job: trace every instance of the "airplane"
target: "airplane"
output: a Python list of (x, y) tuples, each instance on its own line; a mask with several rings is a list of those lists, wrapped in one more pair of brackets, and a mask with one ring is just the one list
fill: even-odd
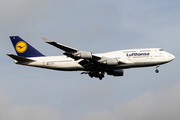
[(25, 41), (18, 36), (10, 36), (11, 41), (17, 54), (18, 55), (10, 54), (6, 54), (13, 59), (16, 64), (43, 68), (55, 70), (66, 71), (79, 71), (83, 72), (80, 74), (88, 74), (91, 78), (96, 77), (94, 78), (98, 78), (101, 80), (105, 77), (105, 73), (107, 73), (107, 75), (119, 76), (123, 76), (124, 74), (124, 70), (122, 69), (134, 68), (143, 67), (156, 66), (156, 68), (155, 72), (157, 73), (159, 72), (158, 67), (163, 64), (167, 63), (175, 59), (175, 56), (167, 52), (160, 48), (155, 48), (135, 49), (131, 49), (115, 51), (104, 53), (94, 54), (90, 52), (82, 51), (65, 45), (52, 41), (49, 40), (45, 38), (42, 38), (45, 42), (60, 49), (64, 51), (64, 56), (46, 56), (41, 53)]

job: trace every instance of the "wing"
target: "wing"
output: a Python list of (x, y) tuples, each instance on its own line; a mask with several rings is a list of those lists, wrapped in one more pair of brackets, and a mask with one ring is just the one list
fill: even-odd
[(47, 39), (42, 37), (42, 38), (45, 42), (58, 48), (66, 52), (70, 53), (74, 53), (80, 50), (73, 48), (66, 46), (62, 44), (57, 43), (53, 41), (51, 41)]
[[(130, 62), (131, 61), (128, 61), (116, 58), (110, 58), (103, 56), (101, 56), (97, 54), (93, 54), (90, 52), (82, 51), (65, 45), (52, 41), (49, 40), (45, 38), (42, 38), (45, 42), (58, 48), (66, 52), (63, 54), (76, 60), (79, 60), (80, 58), (79, 64), (85, 68), (85, 72), (82, 72), (82, 74), (89, 74), (90, 77), (98, 77), (100, 80), (104, 77), (104, 73), (107, 72), (110, 74), (110, 72), (104, 70), (105, 66), (106, 68), (110, 66), (117, 66), (121, 64), (126, 64)], [(119, 73), (112, 71), (111, 71), (114, 76), (113, 72), (119, 75)], [(121, 73), (120, 76), (122, 73), (121, 71)]]
[(81, 51), (77, 49), (64, 45), (53, 41), (51, 41), (45, 38), (42, 38), (45, 42), (58, 48), (66, 52), (64, 53), (63, 54), (76, 60), (79, 59), (85, 59), (100, 60), (101, 58), (101, 57), (94, 55), (90, 52)]
[(121, 61), (115, 58), (109, 58), (101, 56), (96, 55), (98, 54), (93, 54), (90, 52), (82, 51), (65, 45), (52, 41), (49, 40), (45, 38), (42, 38), (45, 42), (58, 48), (66, 52), (64, 53), (63, 54), (76, 60), (80, 59), (84, 59), (78, 63), (80, 64), (86, 68), (90, 69), (91, 68), (96, 67), (100, 65), (106, 65), (115, 66), (120, 64), (124, 64), (127, 62), (125, 61)]

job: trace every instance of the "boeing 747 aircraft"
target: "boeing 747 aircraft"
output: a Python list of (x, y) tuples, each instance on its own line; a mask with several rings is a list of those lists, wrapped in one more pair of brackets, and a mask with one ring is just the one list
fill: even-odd
[(167, 52), (163, 51), (163, 49), (159, 48), (134, 49), (123, 50), (104, 53), (96, 54), (94, 54), (90, 52), (83, 51), (61, 44), (51, 41), (45, 38), (42, 38), (45, 42), (58, 48), (64, 51), (64, 56), (46, 56), (44, 55), (34, 48), (29, 44), (18, 36), (10, 36), (10, 38), (17, 54), (17, 55), (10, 54), (6, 54), (13, 59), (16, 64), (24, 65), (29, 66), (44, 68), (56, 70), (69, 71), (82, 71), (81, 75), (82, 74), (88, 74), (91, 78), (94, 77), (101, 79), (104, 78), (106, 72), (108, 75), (119, 76), (123, 76), (124, 72), (123, 69), (132, 68), (143, 67), (156, 66), (156, 68), (155, 72), (157, 73), (159, 72), (158, 67), (163, 64), (167, 63), (175, 59), (175, 56)]

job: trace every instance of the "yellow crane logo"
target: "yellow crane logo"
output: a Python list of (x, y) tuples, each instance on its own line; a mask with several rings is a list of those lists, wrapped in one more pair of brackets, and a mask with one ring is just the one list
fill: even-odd
[(23, 41), (19, 41), (16, 45), (16, 51), (19, 53), (24, 53), (27, 49), (27, 44)]

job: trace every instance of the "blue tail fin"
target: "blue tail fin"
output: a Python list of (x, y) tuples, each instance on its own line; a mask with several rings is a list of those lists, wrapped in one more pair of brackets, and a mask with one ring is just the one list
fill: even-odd
[(18, 36), (10, 36), (10, 38), (17, 54), (18, 56), (25, 57), (34, 57), (45, 56), (42, 54), (37, 50), (30, 45), (25, 41)]

